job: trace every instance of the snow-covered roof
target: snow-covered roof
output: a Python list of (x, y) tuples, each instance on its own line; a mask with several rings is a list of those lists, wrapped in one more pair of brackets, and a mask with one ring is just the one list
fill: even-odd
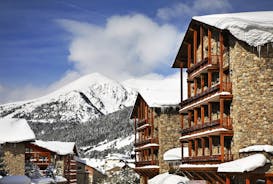
[(166, 172), (167, 173), (160, 174), (156, 176), (149, 180), (148, 179), (148, 184), (179, 184), (188, 182), (190, 180), (186, 177), (183, 177), (178, 175), (172, 174), (170, 174)]
[(270, 42), (273, 42), (273, 18), (272, 20), (273, 15), (273, 11), (262, 11), (258, 12), (244, 12), (240, 13), (218, 14), (202, 16), (194, 16), (192, 19), (196, 20), (223, 30), (225, 29), (227, 30), (238, 39), (244, 41), (252, 46), (256, 46), (263, 45)]
[(157, 165), (144, 165), (146, 166), (138, 167), (136, 168), (138, 169), (159, 169), (159, 166)]
[(105, 173), (105, 170), (103, 169), (103, 165), (105, 165), (105, 160), (103, 159), (100, 160), (98, 159), (82, 158), (78, 157), (75, 156), (74, 158), (76, 161), (86, 165), (93, 168), (102, 173)]
[[(181, 160), (182, 152), (182, 150), (180, 146), (179, 148), (175, 148), (168, 150), (164, 153), (163, 158), (166, 161), (168, 161)], [(183, 150), (183, 155), (184, 157), (188, 157), (188, 147), (184, 147)]]
[[(46, 149), (53, 152), (57, 153), (58, 155), (62, 155), (75, 154), (75, 151), (74, 151), (76, 148), (75, 142), (67, 142), (53, 141), (49, 141), (35, 140), (37, 141), (30, 143), (32, 144)], [(77, 150), (76, 153), (77, 155)]]
[(219, 165), (218, 170), (218, 172), (229, 172), (238, 173), (249, 172), (254, 170), (265, 165), (267, 162), (268, 161), (266, 157), (262, 154), (256, 154), (243, 158), (229, 162), (224, 163)]
[(31, 141), (35, 140), (35, 135), (25, 119), (6, 118), (2, 118), (1, 120), (0, 118), (0, 144), (7, 143), (16, 143), (26, 141)]
[(249, 152), (265, 152), (272, 153), (273, 155), (273, 145), (252, 145), (254, 146), (249, 146), (239, 150), (240, 153)]

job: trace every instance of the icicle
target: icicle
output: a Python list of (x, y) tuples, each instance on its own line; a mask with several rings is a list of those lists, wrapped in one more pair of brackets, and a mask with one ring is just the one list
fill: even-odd
[(258, 45), (257, 48), (258, 54), (260, 59), (261, 49), (261, 45)]

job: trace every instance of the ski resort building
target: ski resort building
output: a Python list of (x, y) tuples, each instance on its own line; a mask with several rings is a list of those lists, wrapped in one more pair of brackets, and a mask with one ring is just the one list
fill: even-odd
[(156, 95), (148, 96), (147, 94), (145, 98), (139, 93), (135, 102), (131, 116), (131, 119), (134, 119), (135, 131), (135, 144), (134, 142), (136, 156), (135, 165), (135, 170), (141, 177), (140, 181), (142, 184), (146, 184), (150, 178), (154, 177), (160, 173), (163, 173), (169, 170), (168, 164), (164, 161), (163, 156), (166, 151), (172, 148), (174, 148), (180, 145), (179, 141), (178, 141), (180, 125), (179, 122), (178, 105), (172, 104), (174, 105), (160, 105), (154, 103), (169, 104), (171, 103), (162, 102), (162, 98), (156, 98)]
[[(272, 99), (273, 93), (273, 43), (273, 18), (273, 12), (250, 12), (246, 13), (224, 14), (193, 17), (190, 23), (172, 67), (181, 69), (182, 77), (186, 68), (188, 96), (183, 101), (183, 94), (181, 89), (181, 106), (179, 111), (181, 118), (181, 134), (180, 143), (188, 146), (188, 156), (182, 158), (181, 170), (189, 179), (205, 180), (209, 183), (244, 183), (248, 184), (262, 181), (268, 184), (273, 184), (272, 148), (273, 142), (273, 103)], [(181, 77), (181, 87), (185, 86)]]
[(27, 143), (36, 139), (34, 133), (28, 124), (26, 120), (22, 119), (16, 119), (2, 118), (0, 121), (1, 126), (0, 131), (0, 166), (0, 171), (3, 170), (2, 172), (6, 172), (10, 175), (24, 175), (25, 173), (25, 148)]
[(41, 170), (45, 170), (49, 165), (53, 165), (56, 170), (57, 170), (57, 175), (64, 176), (67, 180), (69, 184), (77, 183), (77, 176), (76, 178), (77, 171), (77, 167), (75, 159), (74, 161), (74, 156), (78, 156), (78, 154), (76, 146), (74, 142), (47, 141), (35, 140), (37, 141), (29, 143), (26, 145), (26, 149), (25, 156), (26, 162), (31, 162), (38, 166)]

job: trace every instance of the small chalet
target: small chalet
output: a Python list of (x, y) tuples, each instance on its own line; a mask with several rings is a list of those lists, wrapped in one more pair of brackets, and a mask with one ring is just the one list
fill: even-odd
[(67, 180), (69, 184), (77, 183), (76, 172), (77, 168), (76, 167), (76, 161), (74, 160), (74, 156), (78, 156), (78, 154), (76, 146), (74, 142), (70, 142), (50, 141), (45, 141), (37, 140), (34, 142), (28, 143), (26, 146), (25, 156), (26, 162), (31, 162), (37, 165), (41, 170), (45, 170), (49, 165), (53, 165), (54, 167), (57, 171), (57, 175), (64, 176)]
[[(169, 170), (168, 164), (163, 160), (163, 154), (168, 150), (179, 145), (178, 136), (179, 138), (179, 130), (180, 126), (179, 121), (178, 107), (176, 103), (179, 99), (170, 99), (174, 97), (165, 93), (166, 97), (159, 95), (161, 91), (159, 91), (152, 94), (143, 92), (141, 96), (139, 93), (135, 102), (131, 116), (131, 119), (134, 119), (135, 129), (135, 144), (134, 142), (136, 156), (135, 161), (135, 170), (140, 176), (140, 183), (147, 184), (148, 180), (149, 179), (161, 173), (165, 172)], [(165, 88), (164, 93), (168, 91)]]
[(84, 184), (94, 184), (102, 180), (106, 177), (104, 173), (103, 175), (103, 172), (98, 169), (99, 168), (94, 167), (93, 163), (88, 160), (89, 159), (85, 159), (77, 157), (76, 156), (77, 166), (77, 183)]
[[(248, 184), (262, 182), (268, 184), (273, 184), (272, 153), (265, 152), (252, 154), (243, 154), (240, 150), (250, 146), (265, 145), (273, 145), (272, 132), (273, 128), (272, 109), (273, 82), (272, 78), (273, 64), (273, 11), (266, 11), (262, 12), (251, 12), (197, 16), (192, 18), (172, 67), (181, 69), (181, 76), (184, 68), (187, 72), (187, 89), (188, 93), (186, 99), (181, 98), (181, 106), (179, 112), (181, 116), (181, 132), (180, 141), (182, 146), (188, 146), (188, 156), (182, 156), (181, 172), (193, 180), (205, 180), (209, 183), (244, 183)], [(183, 81), (181, 77), (181, 86), (183, 89)]]
[(26, 120), (22, 119), (18, 119), (2, 118), (4, 119), (0, 119), (0, 149), (2, 149), (3, 154), (4, 166), (4, 170), (10, 175), (24, 175), (25, 173), (25, 149), (27, 144), (31, 141), (35, 140), (35, 136), (34, 133), (28, 124)]

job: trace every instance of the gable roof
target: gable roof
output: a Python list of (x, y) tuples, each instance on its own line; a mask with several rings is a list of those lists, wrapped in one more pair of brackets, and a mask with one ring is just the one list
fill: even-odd
[(25, 119), (6, 118), (2, 118), (1, 120), (0, 118), (0, 144), (7, 143), (17, 143), (27, 141), (31, 141), (35, 140), (35, 135)]
[(65, 155), (74, 154), (78, 155), (77, 149), (75, 143), (76, 142), (67, 142), (53, 141), (49, 141), (35, 140), (37, 141), (30, 143), (37, 146), (44, 148), (52, 152), (54, 152), (59, 155)]
[(192, 17), (192, 19), (186, 32), (172, 67), (175, 68), (181, 68), (179, 67), (187, 68), (187, 43), (191, 42), (193, 33), (190, 28), (196, 28), (197, 30), (200, 25), (218, 30), (229, 32), (231, 34), (237, 39), (245, 42), (251, 46), (259, 46), (263, 45), (267, 43), (273, 42), (273, 31), (272, 33), (273, 25), (273, 11), (261, 11), (259, 12), (245, 12), (237, 13), (221, 14), (217, 14), (201, 16), (196, 16)]

